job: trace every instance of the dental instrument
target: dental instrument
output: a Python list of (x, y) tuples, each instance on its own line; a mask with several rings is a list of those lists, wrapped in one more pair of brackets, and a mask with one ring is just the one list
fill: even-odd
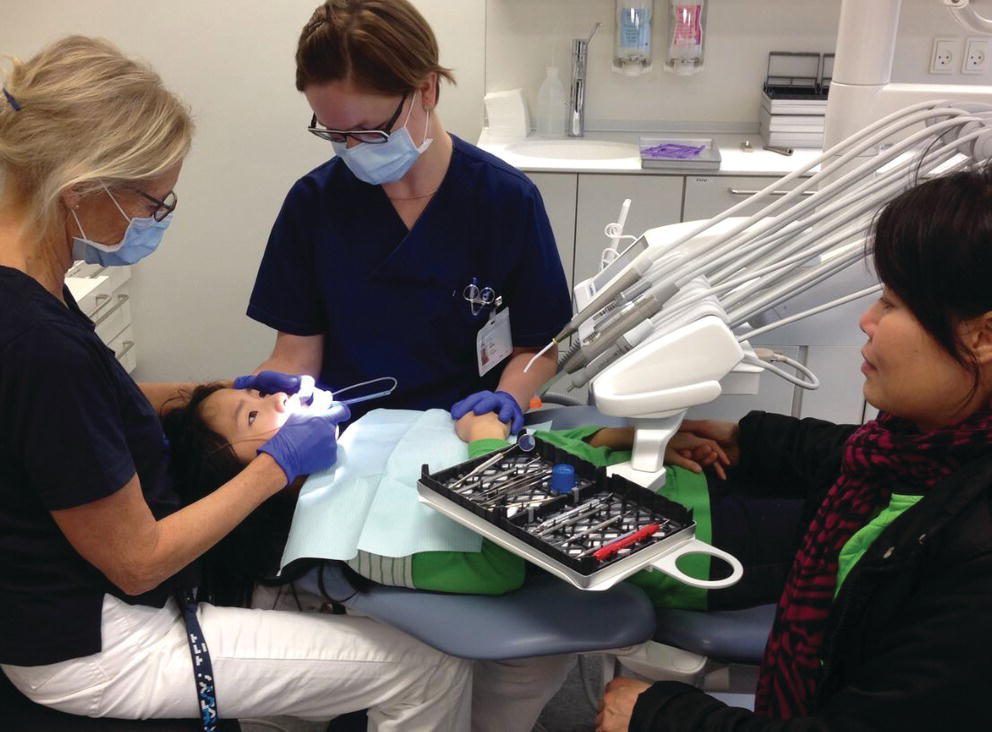
[(580, 556), (592, 555), (595, 559), (600, 560), (606, 559), (621, 550), (636, 543), (652, 536), (662, 528), (662, 524), (653, 523), (639, 529), (636, 529), (621, 536), (609, 543), (600, 547), (594, 547), (588, 550)]
[(568, 545), (577, 540), (585, 537), (593, 533), (624, 519), (623, 514), (619, 514), (590, 527), (582, 531), (572, 535), (563, 541), (555, 545), (559, 549), (563, 549)]

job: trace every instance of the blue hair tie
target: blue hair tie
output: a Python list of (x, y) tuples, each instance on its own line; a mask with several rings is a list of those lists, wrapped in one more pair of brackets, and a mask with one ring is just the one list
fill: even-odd
[(4, 86), (2, 90), (5, 97), (7, 101), (10, 105), (15, 111), (21, 111), (21, 106), (13, 96), (9, 92)]

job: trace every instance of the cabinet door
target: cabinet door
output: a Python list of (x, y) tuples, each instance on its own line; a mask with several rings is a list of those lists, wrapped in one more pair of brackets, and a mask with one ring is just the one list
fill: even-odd
[(573, 277), (577, 173), (529, 173), (528, 176), (537, 186), (541, 194), (552, 228), (570, 292), (572, 287)]
[(578, 283), (599, 272), (602, 252), (611, 242), (604, 234), (604, 226), (617, 220), (622, 202), (627, 198), (631, 198), (631, 205), (624, 229), (625, 234), (638, 236), (648, 229), (679, 221), (683, 186), (683, 176), (579, 174), (576, 218), (574, 282)]
[[(745, 200), (753, 193), (761, 190), (776, 180), (775, 176), (686, 176), (685, 198), (682, 216), (682, 221), (689, 221), (710, 218)], [(761, 203), (745, 207), (739, 215), (751, 215), (772, 202), (769, 198)], [(795, 186), (798, 180), (786, 186), (779, 186), (776, 190), (788, 190)]]

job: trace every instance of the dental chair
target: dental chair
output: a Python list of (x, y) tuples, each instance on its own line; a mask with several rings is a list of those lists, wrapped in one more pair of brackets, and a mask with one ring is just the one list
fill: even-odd
[[(655, 610), (655, 631), (650, 641), (618, 653), (609, 653), (602, 656), (603, 684), (626, 669), (653, 681), (668, 680), (682, 681), (712, 692), (735, 694), (753, 694), (757, 672), (774, 618), (776, 606), (772, 603), (743, 609), (706, 612), (666, 608)], [(566, 429), (591, 424), (606, 426), (630, 426), (630, 419), (604, 415), (591, 406), (551, 406), (527, 413), (526, 420), (528, 425), (552, 422), (554, 429)]]

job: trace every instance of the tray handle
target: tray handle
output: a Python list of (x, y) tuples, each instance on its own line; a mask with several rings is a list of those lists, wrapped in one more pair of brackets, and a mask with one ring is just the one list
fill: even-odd
[[(683, 583), (695, 587), (709, 589), (719, 589), (728, 587), (737, 583), (743, 575), (743, 566), (736, 557), (722, 550), (693, 538), (683, 544), (671, 552), (654, 561), (650, 566), (655, 569), (663, 572)], [(708, 554), (723, 560), (730, 564), (732, 571), (730, 576), (717, 580), (703, 580), (691, 577), (677, 568), (677, 560), (684, 555), (696, 553)]]

